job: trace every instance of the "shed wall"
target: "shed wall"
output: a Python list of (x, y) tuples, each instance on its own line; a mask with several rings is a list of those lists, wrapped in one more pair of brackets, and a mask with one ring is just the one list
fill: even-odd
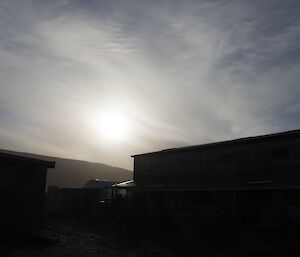
[(44, 204), (44, 195), (46, 178), (47, 168), (37, 167), (11, 165), (0, 163), (0, 199), (2, 207), (1, 216), (1, 226), (4, 226), (17, 229), (29, 227), (31, 228), (40, 224), (42, 220), (42, 216)]
[(300, 136), (294, 136), (289, 138), (277, 138), (272, 140), (260, 142), (251, 142), (228, 145), (220, 145), (212, 147), (194, 149), (190, 151), (179, 151), (162, 152), (158, 154), (140, 155), (134, 157), (134, 177), (135, 183), (145, 185), (193, 185), (204, 187), (248, 186), (253, 182), (263, 181), (277, 185), (291, 186), (296, 185), (300, 185)]

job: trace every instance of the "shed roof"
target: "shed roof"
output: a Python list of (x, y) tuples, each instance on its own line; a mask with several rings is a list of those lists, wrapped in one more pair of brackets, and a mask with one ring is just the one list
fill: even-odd
[(39, 167), (50, 168), (54, 168), (55, 166), (55, 162), (48, 161), (37, 159), (25, 157), (23, 156), (6, 153), (0, 153), (0, 164), (3, 163), (7, 163), (17, 165), (22, 165)]
[(157, 155), (166, 153), (179, 152), (192, 151), (209, 148), (212, 148), (220, 146), (229, 146), (239, 144), (244, 144), (260, 142), (268, 141), (293, 137), (300, 136), (300, 129), (296, 130), (295, 130), (283, 132), (272, 134), (263, 135), (251, 137), (242, 138), (231, 140), (226, 141), (216, 142), (205, 144), (190, 146), (176, 148), (172, 148), (159, 151), (152, 152), (141, 154), (132, 155), (131, 157), (134, 157), (150, 155)]

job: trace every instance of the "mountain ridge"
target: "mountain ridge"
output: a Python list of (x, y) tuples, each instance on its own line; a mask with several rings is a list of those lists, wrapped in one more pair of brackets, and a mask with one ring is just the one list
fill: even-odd
[(49, 161), (55, 161), (56, 165), (54, 169), (48, 169), (47, 175), (46, 188), (49, 186), (58, 186), (62, 188), (80, 188), (84, 186), (86, 182), (92, 179), (96, 178), (102, 180), (107, 180), (119, 182), (129, 180), (133, 178), (133, 172), (129, 170), (122, 168), (116, 167), (101, 163), (87, 161), (85, 160), (78, 160), (67, 158), (49, 156), (23, 152), (11, 151), (13, 150), (0, 149), (0, 152), (12, 154)]

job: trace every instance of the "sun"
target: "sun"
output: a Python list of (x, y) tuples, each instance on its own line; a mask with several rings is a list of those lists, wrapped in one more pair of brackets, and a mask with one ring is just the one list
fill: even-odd
[(101, 135), (111, 140), (118, 141), (124, 140), (128, 135), (129, 122), (125, 115), (124, 115), (117, 111), (104, 111), (106, 112), (101, 113), (99, 121), (99, 128)]

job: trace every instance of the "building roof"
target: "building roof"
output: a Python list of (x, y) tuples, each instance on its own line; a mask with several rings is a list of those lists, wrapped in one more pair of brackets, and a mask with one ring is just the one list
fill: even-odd
[(291, 189), (291, 190), (295, 189), (299, 189), (299, 185), (295, 184), (296, 185), (292, 185), (284, 184), (282, 185), (274, 183), (250, 183), (236, 186), (230, 185), (216, 186), (182, 185), (151, 185), (135, 184), (132, 180), (127, 182), (121, 183), (114, 185), (114, 187), (121, 188), (125, 188), (130, 190), (139, 191), (155, 191), (159, 192), (166, 191), (172, 191), (176, 192), (181, 191), (216, 191), (239, 190), (272, 190)]
[(25, 157), (23, 156), (6, 153), (0, 153), (0, 164), (3, 163), (7, 163), (15, 165), (30, 166), (38, 167), (51, 168), (55, 168), (55, 162), (48, 161), (37, 159)]
[(228, 146), (240, 144), (245, 144), (252, 143), (261, 142), (280, 139), (289, 138), (297, 136), (300, 136), (300, 128), (299, 130), (295, 130), (278, 133), (273, 134), (263, 135), (253, 137), (249, 137), (231, 140), (218, 142), (211, 143), (198, 145), (167, 149), (159, 151), (152, 152), (141, 154), (132, 155), (131, 157), (134, 157), (150, 155), (157, 155), (167, 153), (179, 152), (192, 151), (220, 146)]
[(120, 182), (122, 183), (117, 183), (113, 186), (116, 187), (120, 187), (124, 188), (122, 187), (127, 188), (132, 187), (136, 187), (136, 185), (133, 180), (128, 180), (130, 181)]

